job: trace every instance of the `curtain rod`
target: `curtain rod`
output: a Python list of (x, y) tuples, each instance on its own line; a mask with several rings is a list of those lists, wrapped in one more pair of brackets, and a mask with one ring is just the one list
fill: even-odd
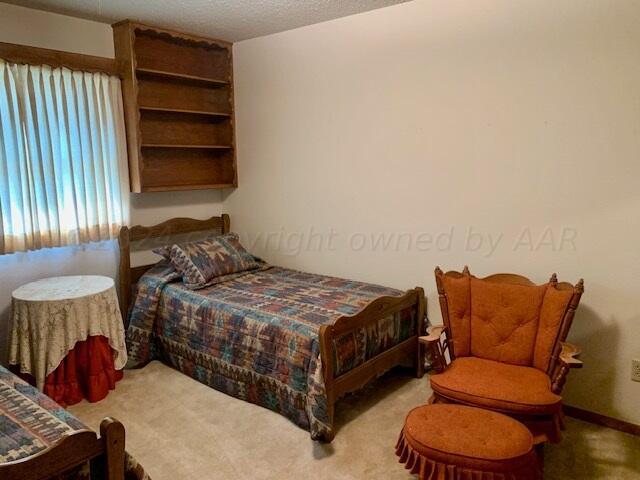
[(88, 55), (48, 49), (16, 44), (0, 42), (0, 58), (12, 63), (20, 63), (34, 65), (40, 65), (45, 64), (54, 67), (64, 67), (74, 70), (105, 73), (111, 75), (122, 76), (118, 68), (118, 64), (116, 60), (111, 58)]

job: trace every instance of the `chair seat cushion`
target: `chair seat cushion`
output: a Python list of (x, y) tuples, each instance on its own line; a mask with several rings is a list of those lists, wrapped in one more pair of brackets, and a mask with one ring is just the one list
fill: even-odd
[[(483, 472), (517, 472), (523, 469), (531, 471), (535, 460), (532, 435), (524, 425), (509, 417), (492, 411), (467, 406), (447, 404), (434, 404), (415, 408), (408, 415), (396, 451), (402, 462), (407, 463), (407, 468), (413, 468), (419, 456), (421, 468), (444, 474), (450, 470), (474, 470), (474, 478), (490, 478), (482, 475)], [(512, 476), (501, 476), (491, 478), (524, 478), (520, 475)], [(435, 474), (426, 478), (446, 478)]]
[(562, 398), (552, 392), (550, 379), (545, 373), (532, 367), (512, 365), (475, 357), (462, 357), (454, 360), (443, 373), (432, 375), (430, 379), (431, 387), (435, 393), (454, 401), (470, 405), (474, 405), (513, 414), (538, 415), (554, 414), (560, 411)]

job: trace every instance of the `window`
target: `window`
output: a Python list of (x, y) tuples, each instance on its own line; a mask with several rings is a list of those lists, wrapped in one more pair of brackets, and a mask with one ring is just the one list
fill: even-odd
[(120, 226), (128, 221), (128, 188), (126, 148), (120, 80), (107, 74), (72, 71), (68, 69), (7, 63), (0, 59), (0, 254), (111, 239), (116, 237)]

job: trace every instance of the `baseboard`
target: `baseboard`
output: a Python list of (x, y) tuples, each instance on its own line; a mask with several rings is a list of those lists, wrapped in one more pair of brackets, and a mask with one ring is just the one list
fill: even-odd
[(637, 436), (640, 436), (640, 426), (632, 423), (617, 419), (604, 415), (575, 407), (564, 405), (563, 408), (565, 415), (584, 421), (594, 424), (610, 428)]

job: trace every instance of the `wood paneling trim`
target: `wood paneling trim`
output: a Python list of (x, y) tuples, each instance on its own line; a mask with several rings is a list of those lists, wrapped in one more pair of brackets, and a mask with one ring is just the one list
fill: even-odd
[(564, 405), (563, 408), (565, 415), (590, 423), (606, 427), (637, 436), (640, 436), (640, 425), (635, 424), (590, 411), (571, 406)]
[(228, 50), (230, 72), (229, 73), (229, 102), (231, 110), (234, 114), (230, 117), (233, 152), (233, 171), (234, 173), (233, 184), (234, 189), (238, 187), (238, 180), (237, 157), (236, 142), (235, 125), (235, 96), (234, 91), (233, 50), (230, 46)]
[[(131, 191), (140, 191), (141, 186), (140, 173), (143, 169), (139, 138), (140, 134), (139, 125), (140, 113), (137, 107), (138, 97), (138, 86), (135, 74), (136, 60), (133, 51), (134, 38), (133, 31), (124, 29), (113, 29), (114, 47), (118, 58), (117, 62), (122, 78), (122, 90), (128, 151), (129, 181)], [(131, 60), (126, 62), (122, 59), (127, 58)]]
[(47, 49), (23, 45), (0, 42), (0, 58), (12, 63), (35, 65), (49, 65), (53, 67), (64, 67), (75, 70), (106, 73), (112, 75), (119, 75), (119, 70), (115, 59)]
[(174, 37), (177, 37), (190, 42), (199, 43), (205, 40), (210, 43), (213, 43), (222, 48), (228, 48), (232, 46), (232, 42), (225, 41), (208, 37), (198, 36), (166, 28), (161, 28), (138, 22), (135, 22), (129, 19), (126, 19), (112, 24), (112, 27), (117, 27), (123, 25), (128, 25), (132, 28), (139, 29), (143, 31), (146, 30), (157, 32), (162, 32)]

